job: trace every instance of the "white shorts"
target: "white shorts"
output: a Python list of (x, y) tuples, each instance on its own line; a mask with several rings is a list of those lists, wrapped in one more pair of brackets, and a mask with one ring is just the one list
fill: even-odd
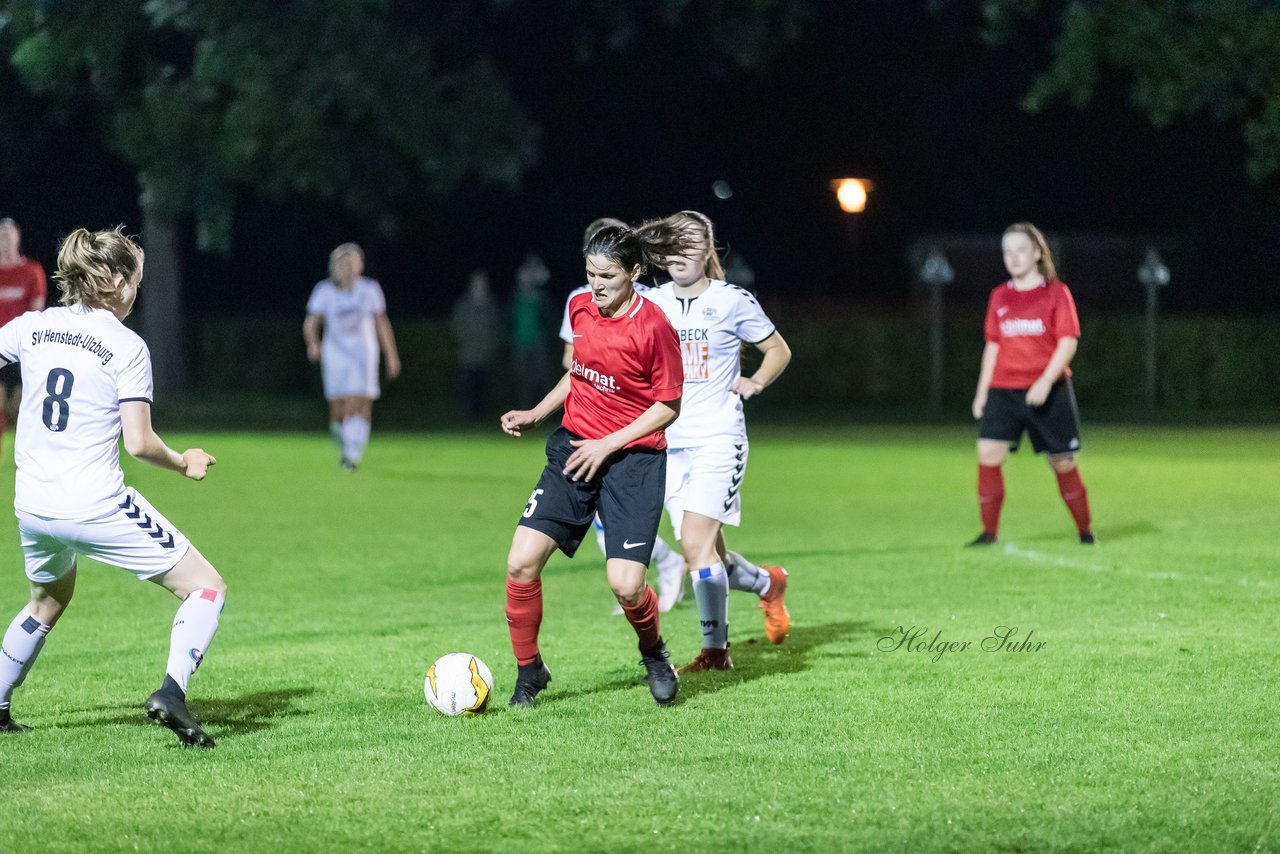
[(327, 400), (355, 396), (377, 399), (380, 395), (378, 375), (379, 359), (376, 352), (369, 358), (356, 358), (348, 355), (334, 356), (326, 355), (322, 360), (322, 376), (325, 396)]
[(100, 517), (87, 521), (76, 519), (52, 519), (18, 511), (19, 530), (28, 580), (40, 584), (50, 584), (75, 568), (78, 554), (119, 567), (145, 580), (170, 570), (185, 556), (190, 547), (190, 541), (134, 490), (130, 488), (120, 495), (117, 505)]
[(681, 523), (684, 512), (693, 512), (717, 520), (726, 525), (739, 526), (741, 515), (741, 500), (740, 489), (745, 472), (749, 448), (747, 442), (725, 438), (711, 441), (704, 445), (691, 448), (667, 449), (667, 481), (665, 503), (675, 536), (679, 540)]

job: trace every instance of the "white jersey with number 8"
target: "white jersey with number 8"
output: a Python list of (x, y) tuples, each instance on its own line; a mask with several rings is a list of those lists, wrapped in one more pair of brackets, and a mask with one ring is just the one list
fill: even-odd
[(0, 361), (21, 363), (24, 391), (17, 422), (15, 510), (53, 519), (87, 519), (114, 507), (125, 488), (119, 458), (120, 404), (129, 401), (152, 401), (152, 366), (145, 342), (107, 310), (72, 306), (26, 313), (0, 328)]

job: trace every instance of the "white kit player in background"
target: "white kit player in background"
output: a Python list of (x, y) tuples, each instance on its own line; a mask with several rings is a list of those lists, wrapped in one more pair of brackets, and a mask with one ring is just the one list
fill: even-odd
[(330, 411), (330, 433), (341, 449), (341, 467), (352, 472), (361, 460), (370, 437), (372, 404), (380, 396), (379, 373), (379, 348), (385, 358), (387, 379), (392, 380), (400, 375), (401, 365), (392, 328), (386, 313), (385, 297), (378, 282), (363, 276), (364, 256), (360, 245), (346, 242), (333, 250), (329, 261), (330, 277), (316, 284), (308, 300), (303, 330), (309, 361), (321, 364), (324, 392)]
[(164, 684), (146, 702), (147, 715), (175, 731), (183, 745), (215, 746), (185, 706), (187, 682), (201, 662), (216, 631), (227, 588), (221, 577), (180, 531), (123, 480), (118, 443), (123, 432), (125, 449), (136, 458), (200, 481), (215, 458), (198, 448), (176, 453), (153, 431), (151, 419), (152, 368), (146, 343), (121, 323), (133, 307), (143, 272), (143, 251), (119, 230), (92, 233), (80, 228), (65, 238), (59, 251), (56, 279), (63, 305), (22, 315), (0, 329), (0, 361), (20, 363), (26, 390), (19, 412), (15, 445), (15, 508), (31, 598), (5, 632), (0, 657), (0, 732), (21, 732), (26, 728), (11, 719), (10, 705), (14, 689), (23, 683), (49, 633), (73, 598), (79, 555), (123, 568), (140, 579), (156, 583), (182, 599), (173, 623)]
[[(672, 548), (662, 537), (657, 536), (651, 558), (658, 568), (659, 611), (664, 612), (670, 611), (683, 596), (686, 565), (683, 556)], [(592, 289), (585, 284), (570, 292), (566, 298), (559, 336), (564, 344), (562, 364), (566, 371), (571, 370), (573, 357), (573, 333), (570, 321), (569, 303), (575, 297)], [(621, 220), (605, 217), (593, 221), (584, 232), (583, 243), (584, 248), (593, 236), (604, 227), (627, 227)], [(602, 554), (607, 551), (604, 528), (597, 514), (593, 527), (598, 545)], [(638, 293), (647, 293), (650, 288), (637, 282), (634, 287)], [(615, 607), (613, 614), (620, 616), (623, 612), (620, 605)]]
[[(684, 367), (682, 415), (668, 428), (667, 511), (691, 571), (703, 634), (702, 652), (680, 673), (712, 669), (727, 670), (733, 667), (728, 651), (727, 602), (729, 588), (757, 593), (765, 618), (766, 636), (775, 644), (785, 641), (790, 623), (783, 597), (788, 579), (785, 568), (762, 567), (725, 548), (723, 525), (740, 525), (742, 484), (749, 451), (743, 403), (770, 385), (790, 363), (791, 350), (751, 293), (725, 281), (710, 219), (695, 211), (683, 211), (664, 220), (674, 231), (697, 234), (700, 250), (696, 255), (668, 259), (666, 270), (673, 280), (648, 292), (647, 297), (665, 312), (680, 337)], [(741, 375), (741, 349), (744, 343), (756, 347), (764, 355), (759, 367), (750, 378)]]

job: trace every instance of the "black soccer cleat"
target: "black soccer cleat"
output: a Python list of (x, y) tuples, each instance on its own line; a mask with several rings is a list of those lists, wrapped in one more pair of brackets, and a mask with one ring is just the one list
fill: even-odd
[(347, 458), (343, 457), (340, 462), (340, 467), (347, 472), (355, 472), (357, 469), (357, 463)]
[(188, 709), (183, 699), (177, 695), (157, 690), (148, 699), (145, 706), (148, 717), (162, 724), (174, 732), (183, 746), (192, 746), (206, 748), (214, 748), (215, 741), (204, 731)]
[(19, 733), (28, 731), (29, 727), (20, 724), (12, 720), (7, 708), (0, 715), (0, 733)]
[(1096, 541), (1094, 534), (1090, 531), (1079, 531), (1079, 543), (1085, 545), (1094, 545)]
[(547, 687), (552, 678), (550, 673), (539, 655), (534, 661), (526, 665), (518, 665), (518, 674), (513, 694), (509, 702), (509, 706), (532, 707), (535, 703), (536, 696)]
[(966, 547), (976, 547), (993, 545), (997, 543), (996, 536), (984, 531), (977, 536), (974, 540), (966, 544)]
[(669, 705), (675, 702), (679, 687), (678, 675), (672, 665), (664, 642), (660, 639), (657, 647), (648, 654), (642, 654), (641, 664), (645, 666), (647, 679), (652, 696), (659, 705)]

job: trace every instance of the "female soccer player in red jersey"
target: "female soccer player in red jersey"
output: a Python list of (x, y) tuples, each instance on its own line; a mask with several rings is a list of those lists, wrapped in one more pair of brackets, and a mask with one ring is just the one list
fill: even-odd
[(1087, 492), (1080, 475), (1076, 455), (1080, 447), (1078, 411), (1068, 366), (1076, 351), (1081, 328), (1068, 286), (1057, 279), (1052, 256), (1043, 234), (1032, 224), (1023, 222), (1008, 226), (1002, 238), (1003, 259), (1011, 278), (991, 292), (985, 323), (986, 342), (972, 412), (981, 423), (977, 449), (979, 467), (978, 492), (983, 531), (969, 545), (993, 545), (997, 540), (999, 517), (1004, 498), (1002, 467), (1011, 449), (1016, 451), (1024, 431), (1029, 434), (1034, 451), (1045, 454), (1057, 477), (1060, 493), (1076, 523), (1081, 544), (1094, 544)]
[(501, 417), (502, 430), (515, 437), (564, 406), (562, 426), (551, 434), (546, 445), (547, 463), (516, 527), (508, 557), (506, 614), (519, 672), (510, 705), (530, 706), (552, 678), (539, 653), (538, 634), (542, 615), (541, 572), (556, 548), (572, 557), (598, 512), (606, 532), (606, 575), (617, 599), (636, 632), (651, 694), (660, 705), (675, 702), (679, 682), (660, 634), (657, 596), (644, 579), (662, 513), (666, 465), (664, 429), (678, 417), (684, 382), (678, 337), (664, 313), (635, 290), (635, 282), (648, 263), (693, 251), (688, 239), (658, 222), (632, 229), (614, 226), (601, 229), (588, 241), (584, 252), (589, 291), (574, 298), (570, 304), (573, 356), (568, 373), (532, 410), (511, 410)]

